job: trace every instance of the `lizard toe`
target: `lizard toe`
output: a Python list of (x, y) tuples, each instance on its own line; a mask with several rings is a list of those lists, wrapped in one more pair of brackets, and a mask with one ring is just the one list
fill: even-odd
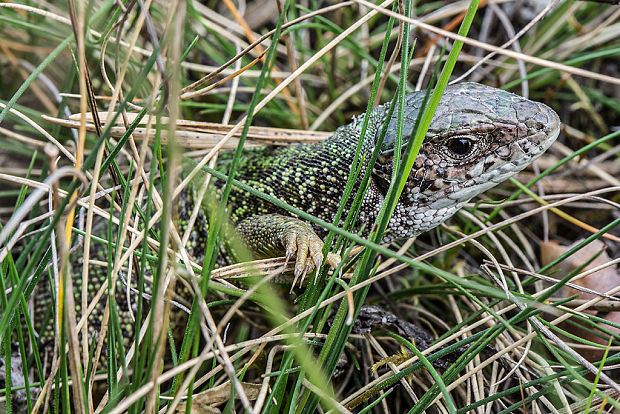
[(307, 273), (307, 265), (309, 249), (309, 243), (307, 235), (303, 234), (296, 234), (296, 247), (295, 274), (295, 280), (303, 274)]
[(340, 255), (337, 254), (332, 252), (328, 252), (326, 262), (330, 267), (334, 268), (334, 269), (338, 267), (342, 260), (340, 256)]
[(309, 241), (309, 247), (310, 255), (315, 267), (319, 268), (323, 260), (323, 256), (322, 251), (324, 244), (322, 240), (317, 236), (313, 234)]
[(290, 260), (296, 253), (298, 249), (297, 236), (295, 232), (288, 232), (284, 237), (283, 243), (285, 247), (285, 262), (287, 265)]

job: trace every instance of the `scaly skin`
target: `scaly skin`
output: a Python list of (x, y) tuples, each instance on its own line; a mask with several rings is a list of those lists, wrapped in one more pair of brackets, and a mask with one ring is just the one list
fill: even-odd
[[(473, 197), (522, 170), (550, 146), (559, 133), (559, 118), (551, 109), (544, 105), (501, 90), (473, 83), (463, 83), (446, 88), (419, 154), (389, 224), (389, 230), (381, 241), (386, 242), (412, 237), (437, 226), (450, 217)], [(263, 147), (244, 150), (235, 178), (265, 193), (328, 222), (332, 222), (339, 207), (358, 142), (364, 115), (359, 115), (349, 124), (338, 129), (331, 138), (317, 143), (285, 147)], [(296, 256), (296, 276), (302, 275), (321, 262), (322, 239), (327, 233), (325, 229), (302, 221), (281, 209), (234, 186), (228, 204), (228, 212), (238, 234), (257, 256)], [(386, 120), (387, 105), (374, 108), (362, 146), (363, 172), (375, 147), (377, 136), (384, 122), (389, 122), (390, 126), (352, 230), (366, 236), (376, 219), (391, 179), (397, 117)], [(187, 249), (199, 263), (204, 256), (208, 227), (206, 215), (201, 212), (192, 230)], [(406, 96), (403, 142), (411, 135), (424, 93), (416, 92)], [(126, 290), (120, 279), (116, 290), (122, 326), (130, 328), (134, 324), (127, 311)], [(177, 204), (179, 224), (182, 230), (194, 206), (190, 191), (183, 193)], [(107, 277), (103, 268), (91, 272), (89, 291), (91, 297)], [(106, 297), (88, 321), (91, 334), (98, 332)], [(35, 308), (41, 318), (50, 302), (50, 293), (37, 295)], [(222, 154), (217, 169), (227, 173), (231, 160), (231, 154)], [(208, 193), (218, 198), (221, 192), (221, 182), (215, 182)], [(224, 241), (223, 257), (230, 262), (232, 248)], [(332, 267), (338, 263), (339, 258), (334, 253), (326, 260)], [(79, 299), (80, 276), (74, 282)], [(132, 339), (132, 332), (127, 332), (124, 339), (127, 344)]]
[[(386, 242), (413, 237), (437, 226), (450, 217), (474, 196), (516, 174), (544, 152), (558, 136), (560, 123), (557, 114), (547, 106), (495, 88), (473, 83), (461, 83), (446, 88), (400, 199), (389, 223), (389, 230), (381, 241)], [(331, 138), (317, 143), (285, 147), (261, 147), (244, 150), (235, 178), (244, 183), (328, 222), (333, 221), (341, 201), (358, 142), (364, 115), (359, 115), (349, 124), (338, 129)], [(327, 233), (325, 229), (312, 225), (313, 233), (307, 224), (272, 204), (233, 186), (228, 205), (231, 220), (246, 243), (259, 257), (297, 254), (296, 275), (306, 271), (321, 260), (322, 238)], [(367, 235), (376, 219), (391, 179), (397, 118), (394, 113), (389, 127), (357, 220), (352, 230)], [(361, 147), (364, 171), (374, 149), (381, 126), (386, 120), (387, 104), (374, 109)], [(406, 96), (403, 133), (404, 144), (411, 135), (425, 92), (416, 92)], [(202, 259), (207, 233), (207, 220), (201, 215), (193, 231), (188, 248), (195, 257)], [(217, 168), (226, 174), (231, 162), (231, 154), (223, 154)], [(187, 194), (182, 209), (181, 219), (186, 221), (193, 205)], [(304, 244), (297, 243), (293, 234), (311, 239), (308, 253)], [(331, 256), (329, 261), (333, 266), (339, 259)], [(214, 191), (219, 194), (221, 187), (214, 187)]]

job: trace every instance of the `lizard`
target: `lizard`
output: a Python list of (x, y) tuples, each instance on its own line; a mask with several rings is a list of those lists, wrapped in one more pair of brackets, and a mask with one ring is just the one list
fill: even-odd
[[(559, 116), (548, 106), (499, 89), (475, 83), (460, 83), (446, 87), (401, 196), (389, 222), (389, 230), (382, 239), (383, 243), (409, 238), (434, 228), (449, 218), (474, 197), (519, 172), (547, 150), (560, 133)], [(350, 123), (337, 129), (330, 138), (316, 143), (277, 147), (273, 146), (244, 148), (235, 177), (239, 181), (328, 222), (332, 221), (337, 212), (359, 141), (364, 114), (352, 118)], [(227, 210), (236, 233), (257, 257), (294, 257), (296, 278), (322, 263), (323, 240), (327, 231), (239, 188), (233, 187), (228, 201)], [(374, 149), (382, 126), (388, 122), (387, 132), (362, 201), (360, 211), (352, 230), (366, 236), (376, 219), (391, 179), (397, 132), (398, 115), (387, 118), (388, 104), (375, 107), (370, 113), (368, 127), (361, 143), (363, 171)], [(208, 233), (208, 214), (201, 208), (186, 247), (191, 256), (198, 262), (203, 259)], [(404, 104), (403, 146), (411, 135), (426, 92), (407, 93)], [(178, 201), (178, 221), (182, 230), (194, 206), (192, 189), (200, 183), (195, 183), (182, 193)], [(121, 327), (133, 327), (124, 286), (119, 278), (116, 296)], [(91, 272), (88, 289), (91, 299), (106, 279), (105, 271)], [(89, 318), (89, 331), (92, 336), (99, 332), (104, 297)], [(35, 309), (45, 309), (51, 305), (50, 294), (35, 295)], [(222, 154), (215, 168), (226, 173), (232, 161), (231, 154)], [(216, 199), (222, 195), (222, 181), (210, 183), (208, 190)], [(331, 253), (325, 260), (331, 266), (337, 266), (340, 257)], [(233, 260), (224, 239), (222, 255), (226, 261)], [(80, 296), (81, 278), (75, 277), (76, 298)], [(124, 340), (128, 345), (134, 335), (127, 331)], [(39, 320), (45, 311), (37, 311)], [(48, 335), (54, 335), (48, 327)]]
[[(476, 83), (460, 83), (446, 87), (389, 225), (389, 231), (383, 236), (382, 243), (411, 238), (432, 229), (448, 219), (475, 196), (507, 179), (526, 167), (549, 147), (559, 134), (560, 122), (558, 115), (548, 106), (502, 90)], [(340, 205), (358, 143), (365, 113), (340, 128), (328, 139), (315, 143), (284, 147), (268, 146), (244, 149), (235, 177), (239, 181), (327, 222), (332, 222)], [(296, 254), (295, 277), (299, 276), (322, 263), (323, 238), (328, 233), (325, 229), (292, 216), (285, 210), (235, 187), (231, 192), (228, 207), (230, 218), (243, 242), (259, 257), (286, 256), (287, 260)], [(396, 112), (387, 120), (389, 103), (373, 108), (361, 147), (362, 171), (366, 169), (384, 122), (389, 125), (356, 221), (351, 231), (367, 236), (378, 215), (392, 177), (398, 118)], [(406, 95), (404, 109), (403, 146), (412, 133), (425, 93), (421, 91)], [(201, 212), (192, 231), (187, 248), (194, 257), (202, 259), (208, 231), (208, 218)], [(179, 204), (181, 221), (188, 219), (193, 205), (191, 192), (185, 192)], [(230, 153), (219, 158), (217, 169), (226, 173), (233, 159)], [(340, 258), (336, 255), (329, 255), (325, 261), (334, 267)], [(223, 183), (219, 181), (213, 185), (213, 191), (220, 195)], [(361, 181), (361, 176), (357, 178), (355, 192)]]

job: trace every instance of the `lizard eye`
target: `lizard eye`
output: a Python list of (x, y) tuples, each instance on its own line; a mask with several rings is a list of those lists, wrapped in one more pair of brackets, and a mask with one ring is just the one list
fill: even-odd
[(460, 159), (466, 158), (468, 156), (474, 151), (476, 146), (474, 141), (467, 137), (462, 136), (458, 136), (449, 139), (446, 143), (445, 146), (449, 153), (453, 158)]

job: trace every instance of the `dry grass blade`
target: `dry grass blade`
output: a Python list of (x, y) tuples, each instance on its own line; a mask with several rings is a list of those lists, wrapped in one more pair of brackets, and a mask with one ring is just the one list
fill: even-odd
[[(175, 124), (178, 129), (175, 133), (175, 137), (179, 139), (179, 145), (189, 148), (211, 148), (220, 141), (232, 130), (234, 126), (199, 121), (177, 120)], [(329, 137), (331, 133), (271, 127), (250, 127), (248, 134), (249, 144), (260, 145), (280, 145), (317, 142)], [(65, 127), (76, 128), (80, 125), (74, 118), (80, 115), (72, 115), (70, 119), (63, 119), (47, 116), (42, 117), (46, 120)], [(147, 134), (153, 138), (155, 129), (136, 128), (132, 133), (135, 138), (143, 139)], [(110, 128), (110, 136), (120, 138), (126, 133), (127, 129), (123, 126)], [(237, 147), (238, 141), (230, 140), (223, 148), (228, 149)], [(128, 113), (126, 118), (128, 122), (133, 123), (137, 114)], [(94, 131), (94, 125), (89, 123), (86, 127), (89, 131)], [(160, 120), (165, 126), (169, 120), (164, 117)], [(237, 130), (232, 136), (239, 137), (241, 133)], [(102, 121), (106, 123), (106, 116), (101, 116)], [(144, 125), (146, 121), (141, 121), (139, 125)], [(118, 119), (118, 123), (123, 122)]]

